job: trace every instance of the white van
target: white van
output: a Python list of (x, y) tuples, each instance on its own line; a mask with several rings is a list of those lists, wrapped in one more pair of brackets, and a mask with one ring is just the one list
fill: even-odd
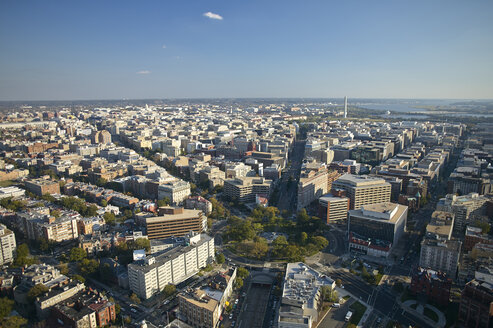
[(332, 304), (332, 307), (335, 308), (340, 308), (340, 303), (336, 303)]

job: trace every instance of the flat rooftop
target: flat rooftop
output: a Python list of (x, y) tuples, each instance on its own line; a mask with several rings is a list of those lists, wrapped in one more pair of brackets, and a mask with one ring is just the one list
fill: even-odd
[(380, 178), (373, 177), (367, 176), (360, 176), (349, 174), (344, 174), (344, 175), (338, 178), (335, 182), (335, 184), (341, 183), (343, 184), (347, 184), (356, 187), (361, 187), (383, 185), (388, 185), (388, 184), (384, 179)]

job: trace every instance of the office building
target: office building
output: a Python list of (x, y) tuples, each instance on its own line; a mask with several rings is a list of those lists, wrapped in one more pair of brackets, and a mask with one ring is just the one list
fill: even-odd
[(128, 273), (130, 289), (140, 297), (146, 299), (163, 290), (166, 285), (171, 284), (178, 284), (195, 274), (213, 260), (215, 255), (214, 238), (204, 234), (192, 234), (187, 237), (187, 245), (181, 245), (170, 248), (156, 255), (149, 255), (145, 259), (136, 261), (128, 265)]
[(305, 167), (300, 176), (297, 192), (297, 209), (300, 210), (305, 207), (309, 205), (328, 192), (328, 174), (327, 170), (325, 166), (321, 166), (317, 163), (312, 164), (314, 165), (309, 164)]
[(323, 220), (328, 224), (335, 222), (335, 221), (347, 219), (347, 216), (349, 208), (349, 198), (345, 197), (337, 197), (331, 194), (323, 195), (319, 200), (319, 217)]
[(365, 176), (357, 176), (349, 174), (345, 174), (332, 183), (332, 189), (342, 189), (346, 191), (346, 195), (350, 200), (350, 210), (356, 210), (360, 208), (364, 205), (381, 203), (390, 201), (391, 195), (391, 185), (384, 180), (384, 179)]
[(452, 194), (448, 194), (445, 198), (441, 198), (437, 204), (437, 210), (445, 211), (453, 213), (455, 216), (454, 232), (460, 233), (464, 233), (466, 227), (470, 222), (480, 218), (486, 214), (487, 202), (489, 198), (485, 196), (481, 196), (476, 193), (471, 193), (467, 195), (459, 196)]
[(257, 194), (258, 195), (268, 198), (270, 194), (271, 180), (267, 180), (263, 178), (255, 177), (241, 177), (243, 178), (228, 179), (224, 181), (224, 189), (223, 193), (228, 199), (235, 200), (245, 203), (255, 202)]
[(192, 231), (199, 233), (207, 230), (207, 217), (199, 210), (192, 210), (179, 207), (162, 207), (158, 209), (159, 216), (146, 218), (145, 221), (148, 239), (161, 239), (171, 237), (180, 237), (185, 235)]
[(387, 202), (370, 205), (363, 205), (359, 210), (350, 210), (348, 217), (348, 230), (349, 234), (353, 233), (360, 237), (369, 238), (375, 241), (378, 240), (396, 245), (398, 241), (405, 231), (408, 210), (407, 206)]

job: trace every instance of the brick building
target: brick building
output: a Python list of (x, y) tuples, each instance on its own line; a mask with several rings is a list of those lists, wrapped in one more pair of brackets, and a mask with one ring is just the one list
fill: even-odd
[(435, 302), (440, 305), (446, 306), (449, 302), (451, 285), (452, 285), (452, 280), (444, 273), (439, 271), (435, 271), (418, 267), (413, 272), (410, 286), (410, 290), (412, 294), (424, 297), (429, 301)]

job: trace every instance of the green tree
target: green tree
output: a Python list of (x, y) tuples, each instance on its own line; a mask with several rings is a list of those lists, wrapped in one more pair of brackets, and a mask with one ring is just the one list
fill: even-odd
[(104, 219), (106, 224), (110, 225), (114, 225), (116, 220), (116, 216), (111, 212), (106, 212), (105, 214), (104, 212), (103, 219)]
[(14, 301), (6, 297), (2, 297), (1, 299), (0, 297), (0, 320), (1, 320), (5, 317), (10, 314), (12, 310), (14, 305)]
[(35, 259), (31, 258), (28, 245), (24, 243), (24, 244), (19, 245), (16, 249), (16, 258), (14, 261), (14, 266), (21, 267), (25, 265), (29, 265), (35, 263)]
[(176, 291), (176, 286), (172, 284), (169, 284), (165, 286), (163, 290), (163, 295), (167, 298), (173, 295)]
[(272, 246), (275, 248), (282, 248), (287, 246), (288, 244), (286, 237), (282, 236), (278, 236), (272, 243)]
[(39, 283), (34, 286), (28, 291), (27, 296), (28, 300), (33, 301), (40, 295), (44, 294), (44, 293), (48, 292), (49, 289), (44, 285), (40, 283)]
[(105, 199), (101, 199), (100, 203), (102, 207), (106, 207), (108, 204), (108, 203)]
[(244, 279), (248, 277), (249, 276), (249, 272), (246, 268), (242, 267), (239, 267), (237, 270), (237, 277)]
[(61, 263), (63, 264), (60, 264), (58, 268), (59, 268), (61, 274), (66, 275), (69, 273), (69, 269), (67, 264), (65, 263)]
[(8, 318), (6, 318), (2, 323), (1, 321), (1, 326), (4, 328), (19, 328), (23, 326), (27, 325), (28, 321), (24, 318), (16, 315), (17, 316), (12, 316)]
[(109, 264), (108, 263), (104, 263), (104, 264), (100, 266), (99, 271), (99, 275), (101, 280), (106, 282), (110, 282), (112, 280), (113, 276), (113, 272)]
[(85, 258), (78, 262), (78, 268), (84, 277), (85, 276), (86, 276), (94, 274), (98, 269), (99, 265), (97, 261), (93, 259), (89, 259)]
[(338, 279), (335, 280), (336, 285), (339, 287), (342, 285), (342, 280), (338, 278)]
[(70, 277), (74, 280), (76, 280), (82, 283), (85, 283), (85, 278), (80, 275), (76, 274), (75, 274)]
[(171, 201), (169, 197), (164, 197), (164, 198), (157, 201), (157, 203), (158, 207), (162, 207), (167, 206), (171, 203)]
[(217, 253), (216, 256), (216, 262), (219, 264), (223, 264), (225, 261), (225, 256), (221, 253)]
[(234, 288), (236, 289), (240, 289), (242, 288), (244, 283), (242, 278), (238, 277), (237, 277), (234, 284)]
[(329, 243), (326, 238), (325, 238), (321, 236), (317, 236), (310, 238), (310, 242), (314, 244), (317, 248), (319, 250), (321, 250), (327, 247)]
[(301, 245), (305, 245), (307, 241), (308, 237), (307, 233), (303, 231), (300, 234), (300, 239), (299, 237), (300, 243)]
[(145, 238), (138, 238), (137, 240), (131, 241), (127, 243), (129, 250), (134, 251), (132, 250), (145, 249), (148, 253), (150, 250), (150, 240), (149, 240)]
[(58, 218), (62, 215), (61, 214), (60, 210), (55, 209), (50, 211), (50, 215), (56, 218)]
[(140, 304), (141, 302), (140, 298), (134, 293), (132, 293), (130, 297), (129, 297), (131, 301), (135, 303), (136, 304)]
[(86, 251), (82, 248), (75, 247), (71, 249), (69, 255), (69, 260), (72, 262), (76, 262), (86, 258), (87, 256), (87, 255)]

